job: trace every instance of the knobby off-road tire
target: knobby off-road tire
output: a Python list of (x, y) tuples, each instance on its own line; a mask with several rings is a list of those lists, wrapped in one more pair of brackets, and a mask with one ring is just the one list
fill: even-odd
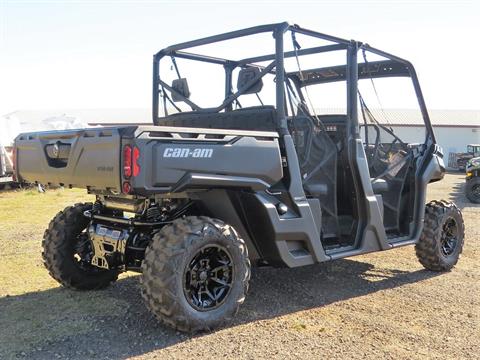
[[(207, 331), (226, 324), (234, 317), (245, 298), (248, 288), (251, 268), (246, 245), (233, 228), (219, 220), (203, 217), (196, 217), (192, 216), (176, 220), (171, 224), (164, 227), (154, 235), (151, 243), (146, 251), (144, 260), (142, 264), (142, 295), (146, 302), (148, 308), (164, 323), (178, 330), (188, 332)], [(217, 271), (215, 277), (223, 277), (220, 281), (231, 284), (223, 289), (228, 292), (214, 290), (210, 293), (222, 293), (224, 297), (216, 306), (201, 308), (211, 300), (204, 294), (198, 297), (204, 301), (200, 306), (191, 295), (196, 295), (195, 291), (188, 292), (195, 280), (200, 283), (202, 276), (202, 271), (193, 272), (202, 265), (210, 265), (226, 269), (231, 266), (231, 271)], [(231, 261), (222, 260), (224, 265), (218, 266), (218, 262), (215, 258), (205, 262), (205, 257), (214, 255)], [(218, 285), (217, 282), (207, 278), (205, 286)]]
[(87, 234), (81, 235), (83, 230), (88, 226), (89, 220), (83, 214), (83, 212), (92, 208), (92, 203), (83, 203), (72, 206), (66, 208), (57, 214), (50, 223), (44, 234), (44, 238), (42, 243), (43, 249), (42, 255), (45, 266), (52, 277), (65, 287), (80, 290), (88, 290), (104, 288), (117, 279), (118, 275), (118, 271), (101, 269), (87, 263), (80, 261), (78, 253), (81, 245), (89, 247), (90, 246)]
[(463, 248), (464, 240), (464, 222), (461, 212), (454, 203), (443, 200), (439, 201), (432, 201), (426, 205), (426, 210), (423, 231), (419, 241), (415, 247), (416, 254), (419, 261), (426, 269), (434, 271), (447, 271), (454, 267), (458, 260)]
[(466, 189), (465, 187), (466, 197), (472, 202), (478, 204), (480, 203), (480, 177), (475, 177), (466, 181)]

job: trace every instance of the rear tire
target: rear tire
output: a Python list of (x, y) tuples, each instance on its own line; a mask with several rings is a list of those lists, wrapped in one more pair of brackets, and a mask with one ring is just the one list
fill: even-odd
[(478, 204), (480, 204), (480, 177), (475, 177), (466, 181), (466, 190), (465, 188), (466, 193), (466, 197), (472, 202)]
[(425, 213), (424, 228), (420, 238), (415, 247), (416, 254), (419, 261), (426, 269), (434, 271), (447, 271), (453, 268), (457, 262), (462, 251), (464, 242), (464, 224), (461, 212), (454, 203), (443, 200), (439, 201), (433, 201), (427, 204)]
[(58, 213), (50, 223), (44, 234), (44, 238), (42, 243), (43, 249), (42, 255), (45, 266), (52, 277), (65, 287), (80, 290), (88, 290), (104, 288), (117, 279), (118, 275), (118, 270), (107, 270), (98, 268), (84, 261), (79, 254), (83, 254), (89, 251), (90, 241), (87, 234), (83, 233), (89, 223), (89, 219), (83, 215), (84, 211), (92, 209), (92, 203), (83, 203), (68, 207), (64, 210)]
[(205, 217), (196, 217), (192, 216), (176, 220), (171, 224), (164, 227), (155, 235), (145, 254), (145, 258), (142, 264), (142, 294), (148, 308), (164, 323), (180, 331), (191, 332), (211, 330), (229, 322), (238, 311), (246, 296), (250, 275), (250, 263), (246, 246), (244, 242), (232, 227), (218, 220)]

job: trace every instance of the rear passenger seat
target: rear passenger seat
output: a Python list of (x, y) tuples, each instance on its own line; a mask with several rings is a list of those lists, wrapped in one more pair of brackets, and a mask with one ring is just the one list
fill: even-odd
[(196, 111), (176, 113), (159, 119), (159, 125), (168, 126), (188, 127), (197, 128), (209, 128), (239, 130), (268, 131), (276, 131), (276, 112), (274, 106), (257, 106), (255, 107), (249, 107), (227, 112), (206, 112)]

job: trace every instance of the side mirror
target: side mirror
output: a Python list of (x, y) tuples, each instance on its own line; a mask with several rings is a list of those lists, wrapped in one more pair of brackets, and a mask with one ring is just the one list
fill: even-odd
[(187, 80), (186, 78), (182, 78), (178, 79), (174, 79), (172, 83), (172, 87), (175, 91), (171, 91), (172, 100), (175, 102), (179, 102), (183, 101), (183, 98), (179, 96), (179, 94), (186, 98), (190, 98), (190, 93)]

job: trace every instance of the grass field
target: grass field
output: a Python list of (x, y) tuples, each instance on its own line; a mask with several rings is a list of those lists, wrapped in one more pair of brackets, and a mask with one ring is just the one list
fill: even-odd
[(63, 289), (49, 276), (41, 261), (41, 240), (44, 229), (53, 216), (67, 205), (93, 199), (80, 190), (55, 190), (42, 194), (34, 190), (0, 192), (0, 359), (19, 358), (49, 359), (56, 358), (190, 358), (213, 357), (236, 358), (383, 358), (400, 359), (442, 358), (447, 359), (477, 358), (480, 347), (480, 244), (480, 206), (467, 203), (462, 193), (463, 177), (457, 174), (449, 174), (443, 182), (431, 185), (429, 198), (444, 198), (456, 201), (463, 211), (466, 225), (466, 245), (458, 266), (449, 273), (439, 274), (423, 270), (410, 247), (297, 269), (258, 269), (254, 271), (249, 295), (234, 324), (227, 328), (193, 337), (175, 332), (157, 322), (144, 307), (135, 274), (124, 274), (117, 283), (104, 291), (82, 292)]
[(106, 310), (112, 305), (93, 293), (86, 297), (74, 292), (50, 290), (58, 288), (58, 284), (47, 275), (40, 257), (41, 249), (40, 243), (43, 231), (54, 213), (68, 205), (89, 198), (81, 191), (50, 191), (44, 194), (39, 193), (35, 190), (0, 193), (0, 242), (1, 246), (0, 279), (0, 322), (2, 326), (0, 341), (0, 358), (31, 350), (39, 344), (54, 340), (62, 336), (80, 333), (89, 328), (89, 322), (81, 316), (85, 314), (98, 315), (100, 311)]

